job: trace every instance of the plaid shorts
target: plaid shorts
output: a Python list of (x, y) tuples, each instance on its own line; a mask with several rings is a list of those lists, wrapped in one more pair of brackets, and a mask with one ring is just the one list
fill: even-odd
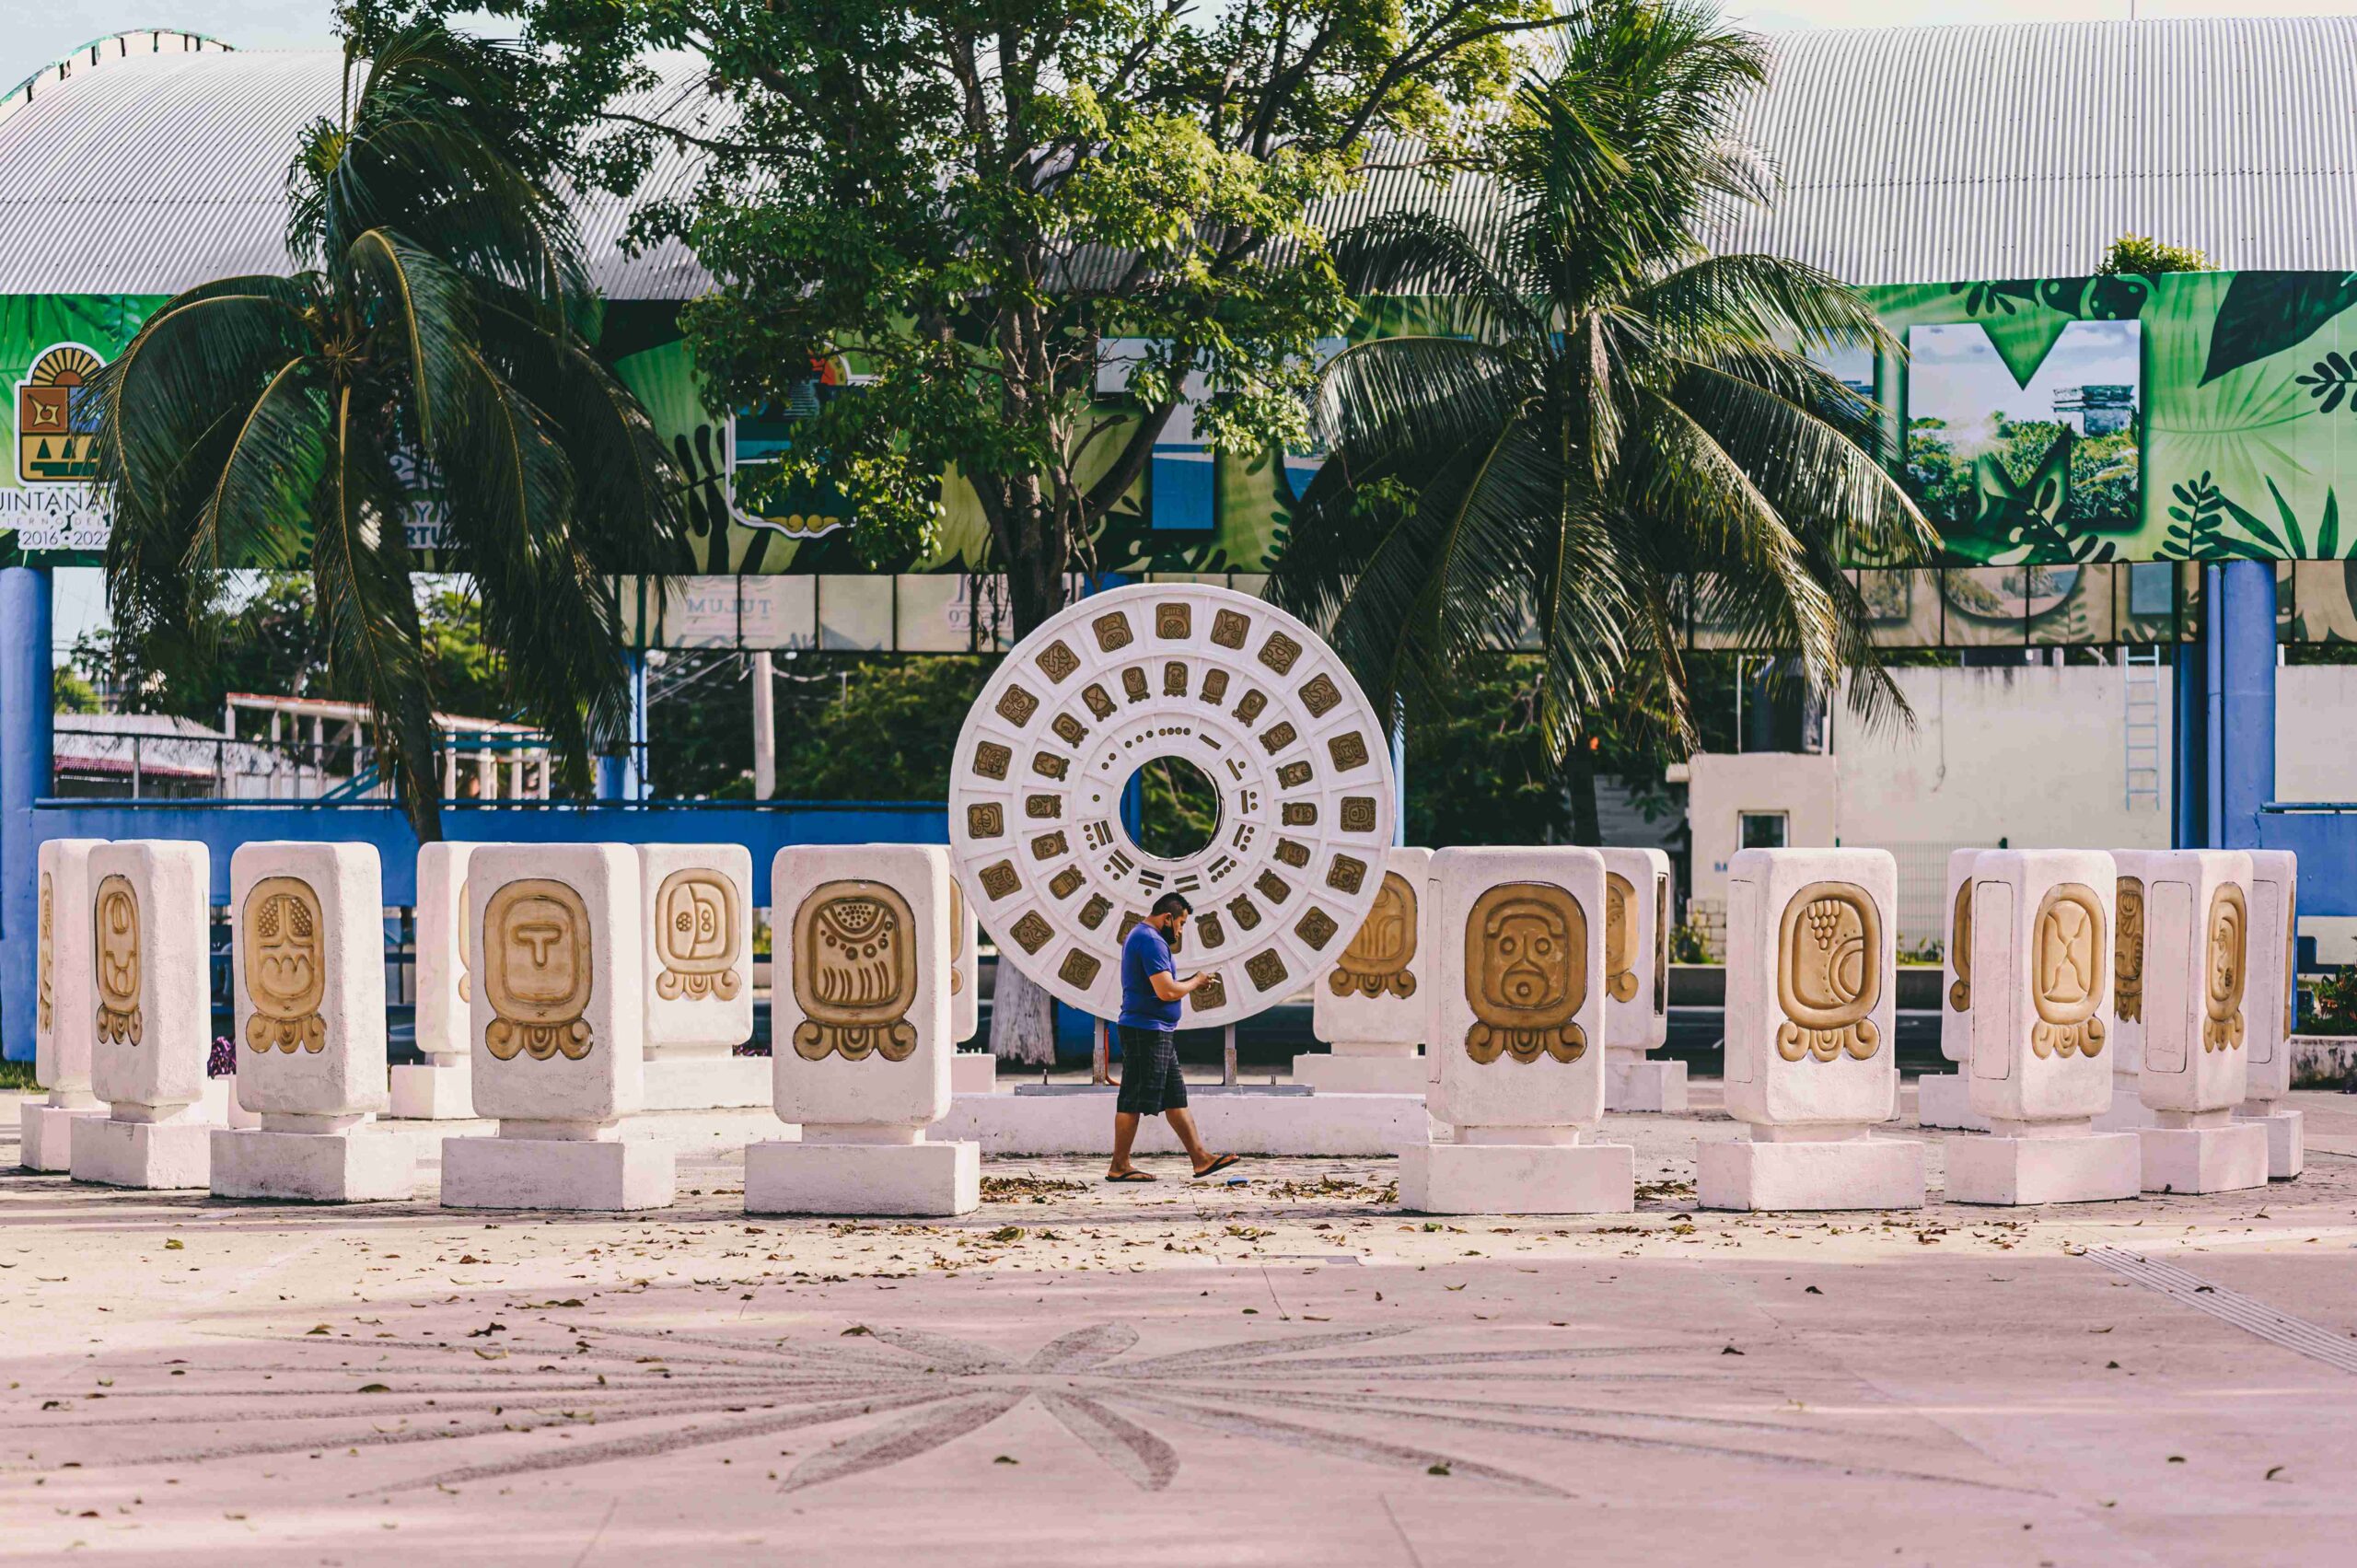
[(1152, 1116), (1188, 1106), (1188, 1097), (1178, 1058), (1174, 1031), (1120, 1025), (1119, 1040), (1121, 1050), (1120, 1080), (1117, 1111)]

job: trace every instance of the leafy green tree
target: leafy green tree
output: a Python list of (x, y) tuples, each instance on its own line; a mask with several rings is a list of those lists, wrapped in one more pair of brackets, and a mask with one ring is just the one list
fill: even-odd
[(77, 715), (95, 714), (102, 711), (97, 691), (79, 671), (69, 664), (55, 667), (52, 677), (52, 713), (59, 714)]
[(2203, 250), (2173, 245), (2141, 235), (2123, 235), (2113, 241), (2096, 270), (2096, 275), (2130, 274), (2150, 276), (2178, 273), (2213, 271), (2217, 268)]
[(375, 710), (374, 746), (420, 836), (439, 836), (429, 655), (418, 614), (411, 528), (430, 517), (479, 586), (484, 625), (522, 708), (550, 733), (564, 782), (586, 787), (591, 754), (624, 734), (630, 691), (606, 575), (665, 570), (683, 548), (677, 483), (648, 419), (590, 349), (596, 316), (569, 208), (553, 175), (554, 147), (536, 128), (530, 58), (509, 47), (456, 38), (431, 22), (376, 40), (368, 62), (349, 52), (343, 105), (305, 131), (289, 171), (291, 274), (225, 279), (181, 294), (157, 310), (101, 377), (94, 455), (115, 515), (106, 566), (117, 625), (128, 645), (201, 667), (226, 567), (306, 568), (310, 630), (334, 685)]
[(1852, 702), (1870, 717), (1905, 712), (1896, 687), (1878, 673), (1864, 604), (1842, 567), (1855, 558), (1898, 563), (1928, 558), (1937, 540), (1880, 458), (1875, 410), (1804, 352), (1833, 343), (1889, 347), (1890, 338), (1861, 296), (1816, 269), (1770, 255), (1709, 255), (1700, 226), (1730, 203), (1767, 201), (1771, 177), (1734, 140), (1735, 118), (1766, 72), (1762, 47), (1686, 0), (1594, 0), (1569, 20), (1550, 72), (1523, 87), (1480, 161), (1493, 216), (1461, 222), (1424, 208), (1392, 211), (1336, 239), (1337, 268), (1359, 296), (1431, 294), (1436, 328), (1354, 344), (1325, 368), (1319, 418), (1333, 455), (1306, 494), (1274, 582), (1280, 602), (1332, 630), (1337, 647), (1378, 704), (1403, 698), (1412, 725), (1446, 711), (1446, 691), (1475, 659), (1535, 630), (1543, 662), (1530, 723), (1551, 756), (1562, 759), (1631, 680), (1645, 681), (1672, 732), (1689, 731), (1681, 584), (1696, 585), (1694, 615), (1753, 645), (1790, 646), (1819, 686), (1852, 668)]
[[(785, 406), (821, 363), (849, 369), (776, 470), (781, 486), (828, 485), (843, 496), (857, 546), (875, 561), (903, 553), (936, 528), (944, 472), (975, 494), (1022, 633), (1062, 606), (1068, 572), (1087, 568), (1096, 530), (1133, 492), (1191, 379), (1200, 385), (1194, 428), (1212, 446), (1254, 454), (1302, 444), (1314, 346), (1350, 315), (1312, 212), (1376, 161), (1449, 157), (1459, 132), (1508, 81), (1514, 36), (1547, 23), (1544, 0), (1306, 0), (1271, 6), (1186, 0), (493, 0), (559, 67), (550, 115), (618, 129), (589, 162), (610, 185), (631, 187), (667, 142), (705, 160), (694, 190), (644, 205), (633, 231), (639, 244), (682, 239), (722, 283), (681, 317), (715, 407)], [(610, 100), (652, 77), (641, 62), (656, 50), (695, 54), (709, 106), (633, 122)], [(476, 0), (370, 0), (360, 25), (414, 11), (471, 10)], [(1127, 407), (1102, 407), (1099, 374), (1125, 381)]]
[(975, 657), (919, 656), (841, 661), (796, 658), (794, 674), (808, 696), (780, 703), (779, 796), (789, 798), (940, 801), (948, 798), (948, 773), (958, 732), (995, 661)]

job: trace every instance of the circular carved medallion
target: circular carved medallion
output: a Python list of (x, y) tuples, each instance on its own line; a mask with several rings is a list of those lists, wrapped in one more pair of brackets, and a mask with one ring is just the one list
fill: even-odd
[[(1253, 598), (1213, 586), (1150, 584), (1124, 587), (1072, 604), (1010, 653), (968, 714), (953, 761), (949, 830), (958, 877), (1004, 957), (1061, 1000), (1101, 1018), (1118, 1015), (1121, 938), (1164, 892), (1181, 892), (1195, 909), (1177, 968), (1216, 976), (1187, 1002), (1182, 1027), (1219, 1026), (1252, 1015), (1292, 995), (1336, 958), (1376, 900), (1392, 832), (1394, 795), (1386, 728), (1330, 649), (1299, 621)], [(1207, 845), (1179, 859), (1162, 859), (1139, 848), (1120, 821), (1123, 788), (1138, 766), (1167, 755), (1190, 761), (1213, 781), (1221, 798), (1217, 830)]]

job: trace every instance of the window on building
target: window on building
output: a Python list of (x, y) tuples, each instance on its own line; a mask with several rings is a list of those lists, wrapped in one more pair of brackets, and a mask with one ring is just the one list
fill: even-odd
[(1745, 812), (1740, 814), (1740, 849), (1779, 849), (1788, 846), (1788, 814), (1783, 812)]

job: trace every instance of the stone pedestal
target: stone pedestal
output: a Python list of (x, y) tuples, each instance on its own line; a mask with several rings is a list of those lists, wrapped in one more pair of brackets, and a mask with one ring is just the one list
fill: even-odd
[(660, 1143), (621, 1140), (611, 1129), (600, 1129), (598, 1136), (532, 1136), (536, 1124), (506, 1122), (493, 1138), (447, 1138), (443, 1144), (441, 1204), (448, 1208), (628, 1212), (669, 1207), (675, 1196), (675, 1162), (672, 1148)]
[(200, 1108), (192, 1105), (180, 1108), (164, 1120), (136, 1121), (97, 1116), (76, 1117), (71, 1130), (71, 1175), (75, 1180), (128, 1188), (164, 1190), (205, 1189), (209, 1183), (211, 1124), (203, 1119)]
[(201, 1102), (205, 1120), (217, 1126), (238, 1129), (253, 1129), (261, 1126), (261, 1113), (247, 1109), (239, 1097), (238, 1074), (230, 1074), (208, 1079)]
[(2305, 1142), (2304, 1113), (2271, 1102), (2247, 1101), (2236, 1114), (2236, 1121), (2265, 1127), (2269, 1142), (2269, 1175), (2270, 1180), (2292, 1180), (2302, 1176), (2305, 1167)]
[(672, 1110), (749, 1108), (771, 1103), (772, 1063), (766, 1058), (726, 1055), (667, 1055), (648, 1058), (644, 1068), (644, 1110)]
[(2134, 1132), (2157, 1125), (2156, 1113), (2143, 1103), (2139, 1091), (2139, 1074), (2116, 1074), (2112, 1099), (2107, 1109), (2094, 1118), (2093, 1126), (2096, 1132)]
[(106, 1109), (86, 1093), (72, 1097), (68, 1103), (59, 1103), (59, 1097), (53, 1094), (47, 1102), (29, 1101), (20, 1108), (20, 1166), (27, 1170), (63, 1173), (70, 1168), (72, 1157), (72, 1130), (76, 1119), (106, 1116)]
[(394, 1132), (366, 1130), (357, 1118), (266, 1117), (262, 1128), (249, 1131), (216, 1129), (211, 1132), (211, 1188), (215, 1196), (333, 1202), (403, 1201), (414, 1196), (415, 1161), (410, 1138)]
[(1923, 1128), (1979, 1132), (1989, 1131), (1990, 1118), (1971, 1109), (1968, 1082), (1962, 1073), (1922, 1075), (1917, 1081), (1919, 1122)]
[(1606, 1109), (1609, 1112), (1631, 1112), (1683, 1115), (1689, 1109), (1687, 1063), (1651, 1060), (1642, 1055), (1615, 1050), (1607, 1054)]
[[(1941, 1024), (1940, 1044), (1943, 1056), (1951, 1063), (1963, 1063), (1970, 1059), (1971, 1010), (1975, 993), (1972, 958), (1974, 873), (1982, 849), (1966, 848), (1951, 852), (1946, 866), (1946, 891), (1944, 905), (1943, 986), (1938, 1004)], [(1968, 1127), (1968, 1122), (1933, 1121), (1923, 1117), (1924, 1126)], [(1956, 1105), (1962, 1106), (1963, 1083), (1958, 1079)]]
[(980, 1205), (980, 1147), (975, 1143), (931, 1143), (912, 1129), (804, 1128), (803, 1142), (772, 1141), (749, 1144), (745, 1151), (745, 1206), (747, 1214), (884, 1216), (947, 1216), (970, 1213)]
[(2258, 1123), (2233, 1121), (2227, 1112), (2161, 1112), (2159, 1124), (2138, 1132), (2142, 1144), (2142, 1183), (2143, 1191), (2193, 1194), (2264, 1188), (2269, 1179), (2268, 1129)]
[(1746, 1211), (1773, 1210), (1830, 1211), (1921, 1208), (1926, 1201), (1922, 1145), (1912, 1141), (1874, 1138), (1860, 1130), (1846, 1137), (1821, 1136), (1822, 1129), (1782, 1130), (1755, 1125), (1748, 1140), (1704, 1143), (1697, 1150), (1698, 1202), (1703, 1209)]
[(1337, 1041), (1326, 1054), (1300, 1054), (1294, 1059), (1292, 1079), (1322, 1094), (1409, 1094), (1422, 1096), (1427, 1092), (1429, 1064), (1413, 1043), (1388, 1041), (1366, 1042)]
[(1485, 1127), (1459, 1130), (1458, 1140), (1410, 1148), (1401, 1155), (1399, 1174), (1401, 1208), (1411, 1212), (1446, 1214), (1569, 1214), (1627, 1213), (1634, 1208), (1633, 1149), (1626, 1145), (1585, 1144), (1575, 1129)]
[[(951, 1057), (952, 1095), (990, 1094), (999, 1092), (997, 1082), (996, 1058), (991, 1051), (959, 1051)], [(764, 1094), (766, 1098), (768, 1086), (765, 1080)]]
[(424, 1064), (404, 1064), (390, 1068), (390, 1116), (396, 1120), (459, 1121), (474, 1119), (470, 1060), (464, 1056), (430, 1057)]
[(2094, 1133), (2084, 1122), (2073, 1126), (2052, 1123), (2034, 1127), (2004, 1121), (1992, 1135), (1946, 1139), (1946, 1200), (1955, 1202), (1994, 1205), (2022, 1205), (2132, 1199), (2141, 1191), (2141, 1150), (2136, 1133)]

